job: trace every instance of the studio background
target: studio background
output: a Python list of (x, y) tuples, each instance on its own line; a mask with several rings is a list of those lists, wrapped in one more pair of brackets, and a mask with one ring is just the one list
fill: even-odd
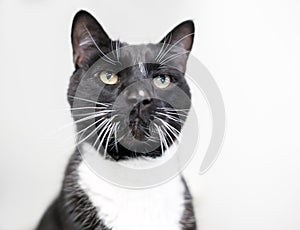
[(73, 68), (70, 35), (73, 16), (80, 9), (85, 9), (94, 15), (112, 38), (131, 43), (157, 42), (176, 25), (186, 19), (193, 19), (196, 26), (195, 42), (192, 52), (210, 71), (221, 90), (226, 108), (226, 134), (220, 156), (212, 168), (204, 175), (199, 175), (197, 171), (209, 140), (211, 125), (208, 108), (202, 95), (194, 94), (194, 103), (198, 109), (201, 129), (199, 152), (186, 173), (194, 196), (199, 229), (206, 230), (280, 230), (285, 229), (300, 230), (300, 171), (299, 122), (300, 74), (299, 66), (300, 56), (300, 2), (295, 0), (256, 0), (252, 1), (228, 0), (147, 1), (143, 0), (117, 1), (102, 1), (14, 0), (0, 0), (0, 61), (1, 65), (0, 104), (1, 108), (0, 121), (0, 230), (33, 229), (43, 212), (58, 192), (67, 160), (72, 151), (72, 126), (60, 129), (71, 121), (66, 95), (68, 84)]

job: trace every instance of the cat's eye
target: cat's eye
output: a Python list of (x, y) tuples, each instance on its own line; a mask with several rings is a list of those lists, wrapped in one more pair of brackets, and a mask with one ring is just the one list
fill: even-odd
[(99, 75), (98, 73), (98, 75), (102, 82), (106, 83), (104, 84), (112, 85), (117, 84), (119, 82), (119, 78), (118, 75), (112, 72), (108, 71), (102, 71), (102, 73), (101, 71)]
[(154, 85), (158, 87), (159, 88), (163, 89), (169, 86), (171, 82), (171, 80), (170, 76), (166, 75), (160, 75), (158, 76), (153, 79)]

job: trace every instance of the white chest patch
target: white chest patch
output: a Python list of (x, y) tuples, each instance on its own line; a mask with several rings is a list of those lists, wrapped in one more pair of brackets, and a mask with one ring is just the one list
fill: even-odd
[(184, 187), (179, 176), (164, 184), (153, 188), (142, 190), (132, 190), (118, 187), (103, 180), (94, 174), (84, 162), (83, 160), (78, 168), (79, 176), (79, 184), (88, 196), (90, 200), (97, 209), (99, 218), (103, 221), (105, 225), (113, 230), (179, 230), (181, 229), (179, 221), (180, 221), (184, 210)]

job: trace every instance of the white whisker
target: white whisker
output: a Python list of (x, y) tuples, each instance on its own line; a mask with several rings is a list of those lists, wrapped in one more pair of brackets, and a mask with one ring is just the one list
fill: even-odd
[(96, 109), (94, 110), (101, 109), (105, 109), (108, 107), (77, 107), (73, 108), (70, 108), (71, 111), (77, 110), (92, 109)]
[(108, 155), (107, 154), (107, 149), (110, 137), (112, 134), (116, 125), (116, 123), (112, 124), (112, 126), (110, 127), (110, 131), (106, 140), (106, 143), (104, 151), (104, 156)]
[(187, 114), (184, 114), (177, 112), (178, 113), (174, 112), (165, 111), (166, 114), (175, 115), (182, 116), (183, 117), (187, 117)]
[(162, 55), (158, 61), (159, 63), (165, 55), (169, 53), (171, 49), (172, 49), (180, 42), (187, 37), (188, 37), (194, 34), (195, 33), (191, 33), (189, 34), (188, 34), (183, 37), (177, 41), (166, 51), (164, 55)]
[[(159, 62), (160, 62), (161, 58), (164, 56), (166, 51), (171, 44), (172, 37), (172, 33), (171, 33), (167, 42), (167, 45), (166, 46), (160, 55), (160, 57), (157, 57), (155, 60)], [(165, 39), (164, 42), (166, 41)]]
[(108, 119), (105, 120), (101, 123), (101, 127), (99, 128), (103, 128), (102, 129), (98, 135), (93, 145), (94, 148), (101, 137), (103, 132), (104, 132), (107, 125), (110, 124), (110, 120)]
[[(99, 144), (97, 148), (97, 151), (99, 151), (101, 147), (104, 142), (106, 136), (110, 130), (113, 124), (110, 122), (106, 123), (108, 124), (103, 128), (104, 131), (105, 129), (105, 131)], [(104, 152), (104, 157), (106, 157), (106, 152)]]
[[(104, 60), (114, 65), (116, 65), (115, 61), (108, 57), (100, 48), (95, 41), (90, 32), (84, 23), (83, 25), (86, 30), (86, 31), (93, 42), (98, 51), (103, 55), (103, 60)], [(104, 59), (106, 58), (109, 60)]]
[(118, 122), (114, 129), (114, 143), (116, 151), (117, 153), (118, 151), (118, 149), (117, 142), (118, 144), (117, 139), (117, 128), (119, 128), (119, 126), (120, 122)]
[(75, 99), (82, 100), (83, 101), (90, 102), (94, 104), (100, 105), (108, 107), (109, 106), (113, 104), (109, 103), (103, 103), (95, 101), (90, 100), (88, 99), (82, 98), (75, 96), (68, 95), (68, 97)]
[(97, 127), (90, 133), (85, 137), (78, 142), (77, 142), (75, 146), (78, 146), (85, 141), (96, 132), (101, 128), (101, 125), (105, 120), (103, 122), (102, 121), (98, 127)]
[(161, 151), (163, 154), (163, 149), (162, 136), (160, 131), (160, 127), (159, 129), (158, 125), (154, 124), (154, 125), (157, 130), (157, 132), (159, 136), (160, 141)]
[(181, 53), (177, 53), (168, 57), (167, 57), (160, 62), (161, 65), (163, 65), (171, 61), (172, 60), (173, 60), (180, 56), (191, 52), (189, 51), (185, 51)]
[(183, 123), (184, 121), (180, 119), (169, 114), (157, 112), (154, 112), (157, 114), (167, 117), (167, 118), (176, 122)]

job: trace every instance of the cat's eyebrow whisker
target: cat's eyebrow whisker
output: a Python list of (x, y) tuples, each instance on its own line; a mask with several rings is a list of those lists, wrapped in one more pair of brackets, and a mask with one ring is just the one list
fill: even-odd
[(157, 60), (161, 54), (163, 50), (165, 45), (166, 45), (166, 41), (167, 37), (165, 37), (163, 41), (163, 43), (159, 52), (155, 58), (155, 61), (157, 61)]
[(120, 52), (120, 43), (118, 40), (116, 44), (117, 49), (115, 50), (117, 50), (117, 54), (118, 60), (119, 62)]
[(176, 59), (178, 57), (185, 54), (190, 53), (190, 51), (185, 51), (181, 53), (177, 53), (172, 55), (168, 57), (167, 57), (161, 61), (160, 62), (161, 65), (163, 65), (171, 61), (172, 60)]
[(74, 99), (82, 100), (83, 101), (90, 102), (94, 104), (105, 106), (110, 106), (113, 104), (109, 103), (103, 103), (87, 99), (75, 96), (69, 95), (67, 96)]
[(167, 43), (166, 47), (164, 49), (162, 46), (162, 51), (160, 55), (161, 56), (157, 55), (157, 58), (156, 56), (155, 61), (160, 62), (160, 61), (162, 57), (165, 53), (165, 52), (171, 44), (172, 37), (172, 33), (171, 33), (168, 39), (168, 41), (165, 40), (167, 40), (167, 36), (164, 40), (163, 46)]
[(158, 61), (160, 62), (165, 55), (169, 53), (170, 50), (172, 49), (179, 43), (184, 39), (192, 35), (194, 35), (194, 33), (190, 33), (184, 36), (180, 39), (175, 42), (164, 54), (164, 55), (162, 55), (160, 59)]
[(104, 60), (111, 64), (116, 65), (115, 61), (108, 57), (100, 48), (95, 41), (90, 32), (86, 26), (87, 25), (83, 24), (84, 27), (89, 36), (97, 49), (103, 56), (103, 60)]
[(119, 40), (115, 40), (117, 41), (114, 43), (116, 43), (115, 47), (117, 59), (117, 61), (119, 64), (123, 64), (120, 62), (120, 44)]
[(114, 57), (115, 58), (116, 58), (115, 53), (115, 51), (113, 47), (113, 41), (111, 39), (111, 47), (112, 53)]

